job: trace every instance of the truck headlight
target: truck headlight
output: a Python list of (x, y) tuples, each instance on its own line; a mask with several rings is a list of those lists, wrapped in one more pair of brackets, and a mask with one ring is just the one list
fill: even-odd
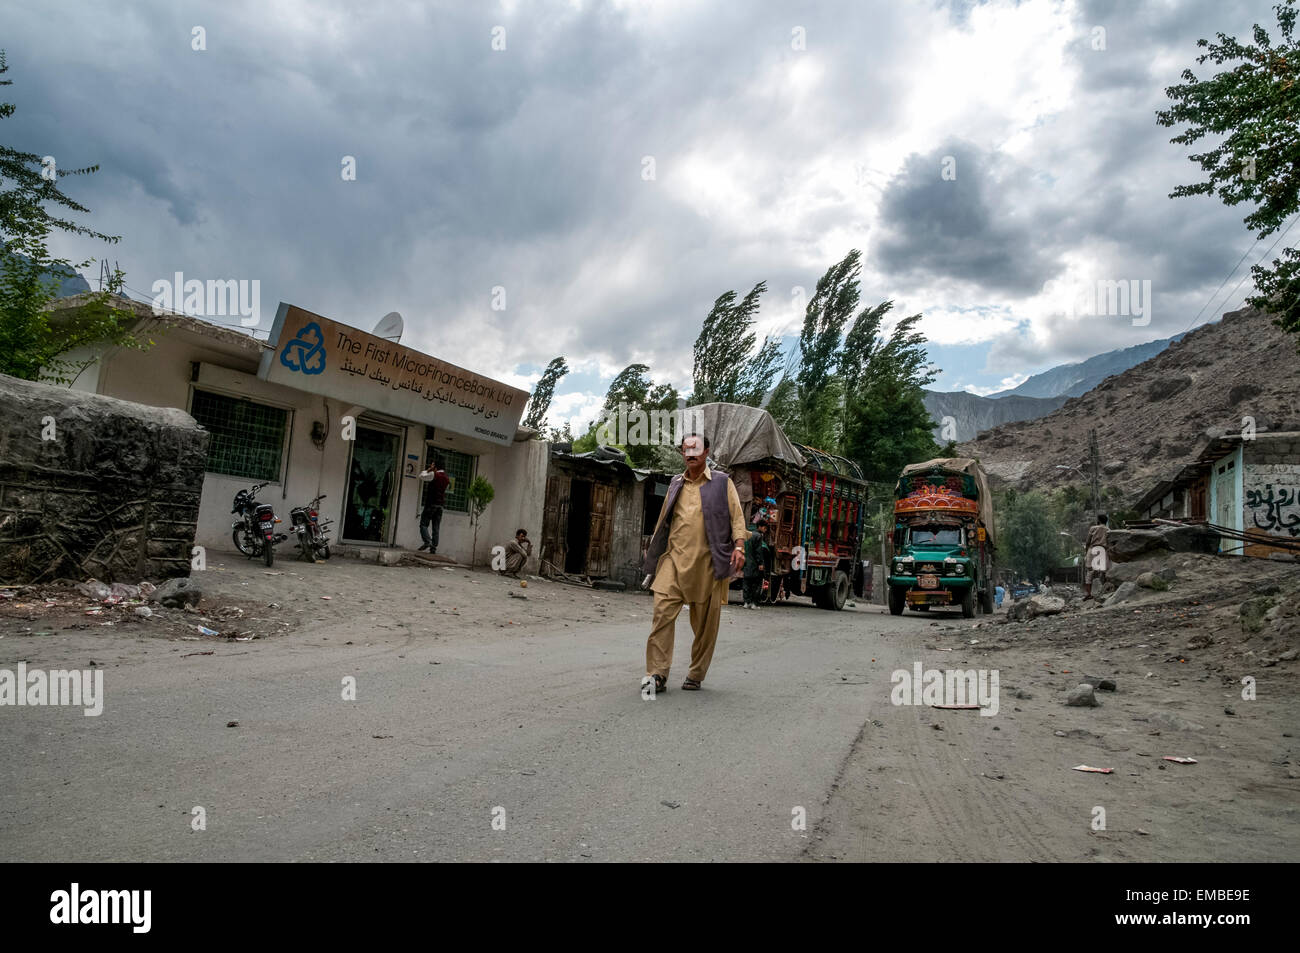
[(894, 567), (895, 574), (904, 574), (905, 568), (902, 563), (896, 563)]
[(964, 566), (960, 564), (952, 566), (952, 571), (954, 575), (962, 575), (964, 571)]

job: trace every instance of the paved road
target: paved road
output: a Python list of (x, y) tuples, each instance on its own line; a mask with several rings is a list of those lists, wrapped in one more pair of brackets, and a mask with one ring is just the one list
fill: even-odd
[[(8, 709), (24, 718), (0, 734), (0, 763), (5, 765), (0, 806), (0, 841), (5, 859), (78, 861), (635, 860), (792, 860), (806, 855), (834, 784), (864, 726), (888, 709), (888, 672), (910, 665), (928, 621), (915, 616), (893, 619), (873, 606), (833, 613), (802, 605), (751, 611), (728, 607), (713, 667), (702, 693), (681, 692), (691, 637), (683, 614), (669, 692), (649, 702), (638, 695), (646, 632), (645, 621), (487, 630), (439, 640), (336, 624), (266, 642), (219, 644), (212, 656), (181, 658), (173, 643), (160, 642), (145, 663), (110, 668), (108, 709), (96, 719), (68, 709)], [(357, 678), (356, 701), (341, 699), (344, 676)], [(190, 830), (195, 805), (206, 810), (206, 831)], [(791, 829), (796, 807), (807, 811), (807, 830)], [(504, 830), (493, 829), (495, 808), (504, 809)]]

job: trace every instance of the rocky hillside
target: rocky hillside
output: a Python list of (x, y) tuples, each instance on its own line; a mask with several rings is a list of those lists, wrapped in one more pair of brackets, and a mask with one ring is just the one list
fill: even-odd
[(1243, 416), (1253, 416), (1258, 430), (1300, 430), (1300, 361), (1294, 336), (1284, 334), (1267, 315), (1249, 308), (1226, 314), (1222, 321), (1195, 329), (1154, 357), (1109, 378), (1083, 396), (1072, 398), (1051, 414), (1031, 422), (1001, 425), (960, 446), (960, 455), (978, 457), (997, 481), (1008, 481), (1025, 488), (1060, 486), (1083, 478), (1055, 466), (1087, 467), (1088, 429), (1096, 427), (1103, 466), (1103, 488), (1116, 486), (1129, 502), (1135, 501), (1161, 477), (1183, 465), (1203, 446), (1210, 434), (1241, 429)]

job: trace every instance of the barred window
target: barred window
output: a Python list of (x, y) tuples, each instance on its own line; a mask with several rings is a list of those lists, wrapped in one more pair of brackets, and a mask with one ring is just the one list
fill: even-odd
[(428, 444), (426, 454), (426, 467), (432, 466), (436, 458), (441, 460), (445, 471), (452, 481), (446, 493), (444, 509), (448, 511), (468, 512), (467, 489), (475, 474), (477, 457), (449, 449)]
[(190, 413), (210, 434), (206, 470), (210, 472), (260, 481), (279, 482), (288, 415), (287, 410), (195, 389)]

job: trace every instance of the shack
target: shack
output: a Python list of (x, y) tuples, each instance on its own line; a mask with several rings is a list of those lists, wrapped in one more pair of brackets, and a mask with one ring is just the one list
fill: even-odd
[(548, 577), (563, 575), (616, 581), (632, 587), (639, 583), (648, 492), (655, 484), (649, 472), (632, 468), (623, 452), (611, 446), (583, 453), (573, 453), (569, 444), (552, 444), (546, 480), (539, 572)]

